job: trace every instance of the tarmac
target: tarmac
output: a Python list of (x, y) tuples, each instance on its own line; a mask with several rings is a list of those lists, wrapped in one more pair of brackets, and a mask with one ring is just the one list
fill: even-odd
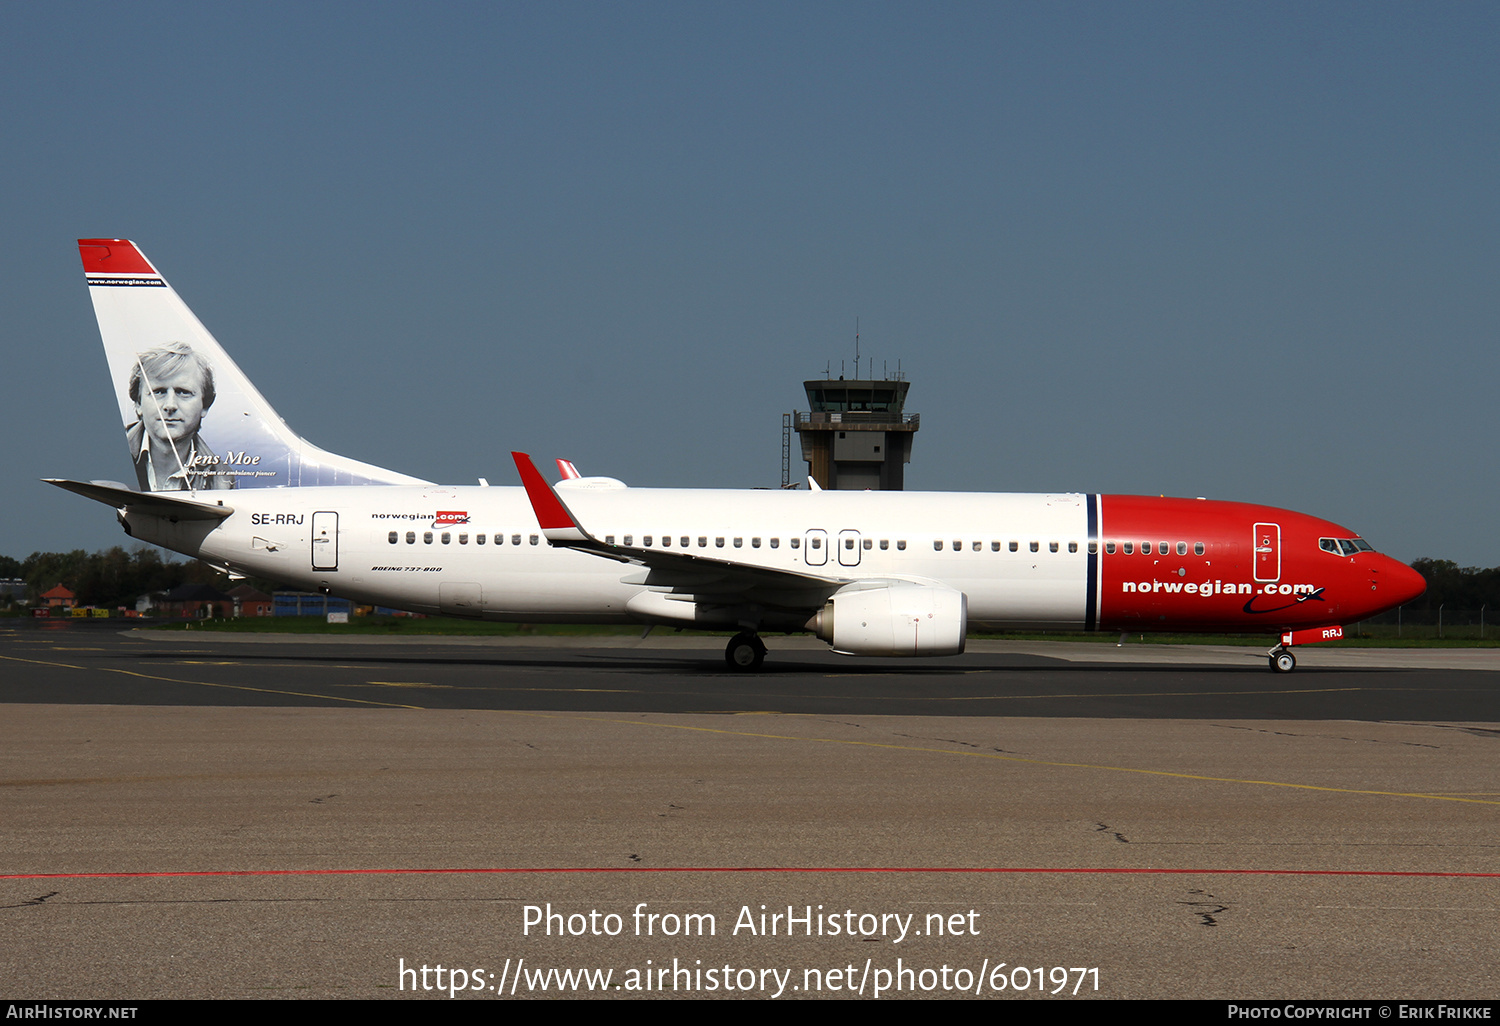
[(954, 660), (847, 660), (803, 639), (774, 639), (762, 674), (729, 674), (714, 638), (385, 639), (42, 630), (28, 624), (0, 632), (1, 975), (14, 999), (274, 998), (515, 999), (526, 997), (901, 997), (1494, 999), (1500, 874), (1500, 656), (1477, 649), (1301, 649), (1295, 674), (1271, 675), (1260, 649), (979, 641)]

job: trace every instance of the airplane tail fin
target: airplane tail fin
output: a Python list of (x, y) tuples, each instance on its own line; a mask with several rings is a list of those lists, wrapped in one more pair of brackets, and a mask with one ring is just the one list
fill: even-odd
[(197, 491), (247, 488), (341, 485), (419, 485), (427, 482), (322, 450), (294, 433), (132, 242), (118, 239), (83, 239), (79, 247), (137, 480), (142, 491)]

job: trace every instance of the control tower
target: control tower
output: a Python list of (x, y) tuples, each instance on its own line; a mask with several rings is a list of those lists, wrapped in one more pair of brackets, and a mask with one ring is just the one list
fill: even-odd
[(800, 437), (803, 460), (808, 464), (810, 477), (825, 490), (903, 490), (905, 465), (910, 459), (913, 437), (919, 426), (919, 415), (903, 412), (910, 383), (898, 372), (896, 379), (827, 379), (804, 381), (810, 412), (794, 412), (789, 419)]

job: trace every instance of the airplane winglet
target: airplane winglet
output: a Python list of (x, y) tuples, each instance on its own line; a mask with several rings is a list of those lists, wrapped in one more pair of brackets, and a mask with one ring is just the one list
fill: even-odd
[(580, 479), (582, 476), (571, 461), (561, 458), (557, 458), (556, 463), (560, 473), (565, 480), (571, 480)]
[(562, 544), (591, 541), (592, 537), (580, 527), (576, 519), (536, 468), (528, 454), (513, 451), (512, 455), (539, 524), (549, 542)]

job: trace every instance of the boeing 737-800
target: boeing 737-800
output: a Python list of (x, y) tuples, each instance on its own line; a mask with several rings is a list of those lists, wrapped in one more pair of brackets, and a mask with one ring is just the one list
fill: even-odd
[(127, 534), (225, 569), (368, 603), (427, 613), (500, 621), (658, 624), (735, 631), (725, 657), (732, 669), (758, 669), (765, 655), (761, 632), (813, 632), (843, 654), (889, 656), (960, 654), (971, 624), (1032, 630), (1254, 632), (1280, 635), (1268, 661), (1279, 672), (1295, 668), (1292, 646), (1342, 636), (1341, 627), (1409, 601), (1424, 591), (1423, 577), (1337, 524), (1291, 511), (1235, 502), (1111, 495), (645, 489), (579, 473), (561, 460), (562, 481), (550, 486), (525, 454), (514, 454), (524, 487), (443, 486), (320, 450), (287, 426), (132, 242), (93, 238), (79, 243), (135, 473), (135, 483), (57, 480), (52, 483), (114, 507)]

